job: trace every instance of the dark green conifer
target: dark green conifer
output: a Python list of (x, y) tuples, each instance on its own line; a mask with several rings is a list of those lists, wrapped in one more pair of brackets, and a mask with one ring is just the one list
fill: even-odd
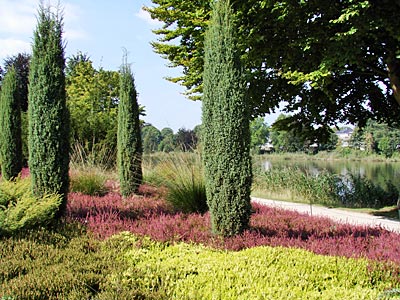
[(204, 84), (203, 107), (203, 129), (202, 133), (204, 165), (206, 181), (207, 201), (210, 209), (213, 232), (224, 236), (230, 236), (240, 233), (248, 227), (251, 212), (250, 195), (252, 176), (250, 151), (249, 109), (245, 97), (246, 91), (239, 54), (236, 45), (236, 29), (229, 0), (220, 0), (215, 3), (210, 25), (205, 38), (205, 60), (203, 80)]
[(121, 194), (125, 197), (127, 197), (137, 192), (140, 184), (142, 183), (142, 167), (141, 163), (142, 159), (142, 145), (140, 129), (139, 110), (139, 106), (137, 100), (137, 94), (134, 82), (134, 78), (129, 65), (126, 61), (126, 56), (123, 65), (121, 66), (120, 83), (120, 100), (118, 110), (118, 139), (117, 143), (118, 149), (118, 167), (119, 173)]
[(38, 12), (38, 23), (34, 33), (33, 50), (30, 66), (29, 83), (29, 105), (28, 109), (29, 121), (29, 165), (31, 174), (33, 191), (35, 195), (40, 197), (45, 193), (54, 193), (62, 195), (64, 200), (59, 211), (59, 215), (63, 214), (66, 204), (69, 182), (68, 170), (69, 166), (69, 116), (66, 104), (65, 79), (64, 69), (65, 65), (64, 48), (62, 39), (63, 27), (63, 21), (59, 10), (55, 13), (48, 8), (41, 5)]
[(14, 67), (11, 67), (6, 74), (2, 82), (2, 91), (0, 97), (0, 160), (2, 177), (6, 180), (11, 180), (17, 177), (22, 168), (22, 151), (21, 128), (21, 117), (20, 100), (18, 90), (18, 81), (16, 71)]

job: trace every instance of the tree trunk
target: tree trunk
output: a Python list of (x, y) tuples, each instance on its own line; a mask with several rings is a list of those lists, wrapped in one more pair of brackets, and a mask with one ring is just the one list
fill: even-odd
[(387, 63), (387, 68), (389, 75), (389, 77), (394, 96), (396, 100), (399, 104), (400, 106), (400, 60), (396, 58), (392, 53), (388, 58)]

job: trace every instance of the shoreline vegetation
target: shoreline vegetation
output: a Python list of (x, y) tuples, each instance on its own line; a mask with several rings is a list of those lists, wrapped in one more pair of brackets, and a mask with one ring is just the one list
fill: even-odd
[(258, 154), (254, 156), (255, 159), (266, 158), (273, 160), (307, 160), (314, 161), (312, 160), (343, 161), (362, 161), (366, 162), (389, 163), (400, 163), (400, 153), (395, 153), (392, 157), (388, 158), (382, 155), (374, 154), (369, 154), (364, 151), (343, 148), (332, 151), (320, 151), (316, 154), (311, 155), (309, 154), (300, 152), (296, 153), (280, 153)]

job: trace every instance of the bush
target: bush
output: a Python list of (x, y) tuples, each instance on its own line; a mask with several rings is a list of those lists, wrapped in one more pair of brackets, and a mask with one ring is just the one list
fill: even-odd
[[(45, 299), (127, 299), (163, 299), (162, 294), (142, 289), (133, 280), (129, 283), (117, 280), (124, 269), (123, 261), (117, 258), (121, 251), (125, 251), (132, 246), (129, 242), (120, 240), (118, 244), (112, 241), (100, 242), (88, 236), (80, 226), (66, 224), (55, 230), (45, 230), (33, 231), (17, 237), (0, 240), (0, 263), (2, 267), (0, 271), (0, 297), (20, 300)], [(131, 269), (132, 279), (141, 275)]]
[(62, 202), (61, 196), (57, 195), (44, 195), (43, 197), (39, 198), (32, 195), (28, 179), (18, 180), (15, 182), (8, 182), (2, 181), (0, 185), (0, 235), (10, 235), (20, 231), (35, 228), (39, 226), (47, 225), (54, 220), (54, 218)]

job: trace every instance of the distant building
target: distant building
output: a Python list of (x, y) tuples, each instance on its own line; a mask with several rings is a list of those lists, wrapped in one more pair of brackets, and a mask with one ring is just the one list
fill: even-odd
[(262, 145), (260, 149), (261, 151), (261, 153), (270, 153), (275, 151), (274, 147), (270, 141), (269, 140), (266, 144)]
[(337, 137), (338, 135), (339, 143), (340, 143), (342, 147), (349, 147), (349, 142), (354, 131), (354, 129), (347, 127), (344, 128), (336, 132)]

